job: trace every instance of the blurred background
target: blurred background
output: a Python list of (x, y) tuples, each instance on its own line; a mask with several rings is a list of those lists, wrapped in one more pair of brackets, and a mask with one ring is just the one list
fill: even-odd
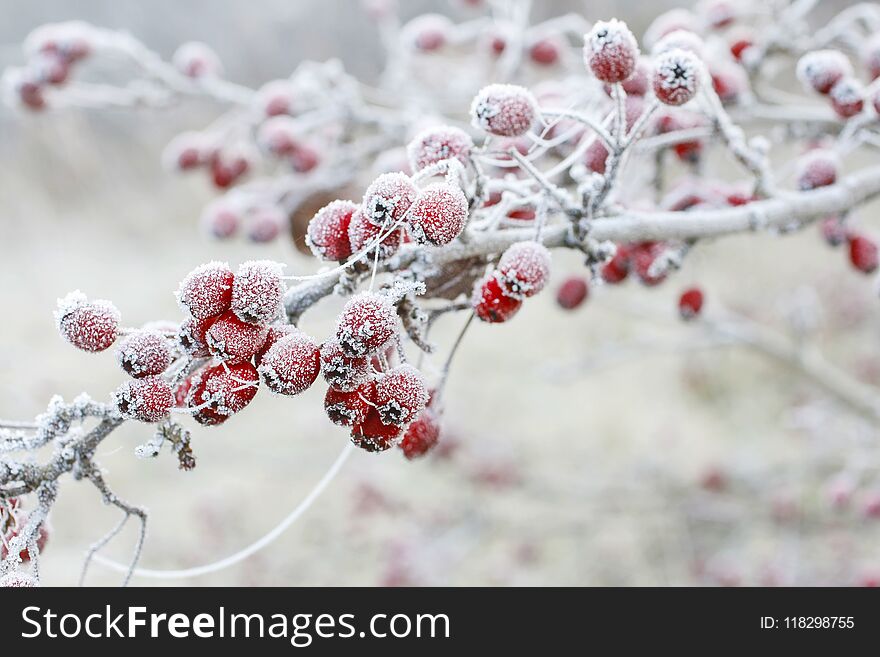
[[(880, 383), (877, 291), (872, 279), (858, 274), (811, 229), (787, 236), (748, 235), (700, 245), (667, 283), (650, 291), (631, 281), (620, 289), (594, 289), (588, 302), (571, 314), (557, 308), (552, 291), (532, 299), (508, 325), (475, 325), (465, 339), (450, 378), (441, 446), (425, 459), (408, 463), (400, 453), (355, 454), (316, 504), (277, 542), (234, 568), (181, 582), (190, 585), (858, 585), (880, 580), (880, 485), (876, 429), (793, 372), (742, 347), (713, 348), (702, 328), (679, 321), (675, 302), (683, 289), (697, 283), (706, 291), (706, 315), (733, 309), (786, 334), (799, 326), (833, 363), (871, 385)], [(283, 239), (267, 246), (214, 241), (198, 229), (197, 217), (214, 194), (204, 177), (173, 176), (160, 166), (161, 149), (179, 132), (199, 128), (221, 113), (210, 101), (189, 101), (164, 110), (69, 110), (32, 115), (0, 107), (0, 373), (0, 418), (27, 419), (42, 411), (54, 392), (68, 399), (83, 391), (103, 400), (124, 379), (110, 353), (89, 356), (59, 339), (51, 316), (57, 298), (74, 289), (115, 301), (127, 326), (180, 317), (172, 292), (194, 265), (214, 258), (237, 263), (255, 257), (287, 261), (292, 272), (311, 271), (315, 265)], [(348, 435), (325, 419), (320, 385), (294, 399), (262, 394), (240, 415), (221, 427), (193, 430), (197, 469), (184, 474), (168, 456), (141, 462), (132, 453), (151, 431), (129, 422), (103, 445), (99, 460), (117, 494), (151, 511), (142, 567), (187, 568), (223, 558), (264, 534), (306, 495), (343, 447)], [(383, 66), (376, 30), (358, 2), (343, 0), (149, 2), (84, 0), (29, 3), (0, 0), (0, 67), (23, 62), (20, 44), (33, 27), (74, 18), (129, 31), (167, 58), (184, 40), (202, 40), (219, 52), (229, 79), (252, 87), (289, 74), (302, 59), (340, 58), (348, 71), (373, 82)], [(86, 548), (117, 522), (92, 488), (66, 478), (52, 519), (53, 533), (41, 564), (45, 585), (74, 584)], [(619, 15), (640, 35), (654, 14), (686, 2), (535, 2), (535, 19), (578, 10), (589, 20)], [(332, 299), (305, 316), (304, 329), (318, 336), (328, 333), (340, 304)], [(467, 17), (455, 2), (402, 2), (404, 18), (427, 10)], [(576, 254), (558, 253), (551, 288), (582, 265)], [(125, 561), (135, 536), (130, 527), (104, 553)], [(441, 321), (435, 339), (448, 346), (464, 318)], [(89, 583), (115, 585), (120, 576), (97, 564)], [(876, 204), (860, 211), (856, 220), (868, 229), (878, 225)], [(840, 503), (835, 485), (857, 472), (850, 498)], [(819, 15), (846, 4), (825, 1)], [(163, 582), (136, 578), (141, 586)]]

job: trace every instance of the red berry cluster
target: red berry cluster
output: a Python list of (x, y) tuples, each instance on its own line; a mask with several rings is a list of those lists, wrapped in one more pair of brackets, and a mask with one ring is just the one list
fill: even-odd
[(491, 323), (505, 322), (513, 317), (521, 306), (524, 299), (540, 292), (546, 284), (550, 274), (551, 258), (548, 249), (538, 242), (528, 241), (514, 244), (503, 253), (495, 270), (477, 283), (472, 296), (472, 305), (477, 316), (483, 321)]
[[(834, 50), (819, 50), (809, 52), (801, 57), (797, 66), (797, 74), (805, 88), (827, 97), (832, 108), (841, 119), (848, 119), (863, 113), (867, 100), (865, 86), (856, 76), (850, 60), (841, 52)], [(871, 55), (869, 42), (868, 52), (863, 60), (871, 79), (875, 78), (873, 60)], [(875, 108), (880, 106), (880, 94), (875, 94), (873, 101)]]

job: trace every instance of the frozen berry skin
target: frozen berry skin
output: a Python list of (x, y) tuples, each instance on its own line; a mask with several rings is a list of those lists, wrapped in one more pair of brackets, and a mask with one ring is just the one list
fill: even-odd
[(375, 383), (369, 382), (350, 391), (345, 391), (329, 388), (325, 396), (324, 407), (329, 419), (335, 424), (341, 426), (355, 426), (363, 423), (373, 408), (373, 400), (375, 399), (376, 389)]
[(358, 447), (368, 452), (380, 452), (392, 448), (402, 433), (402, 428), (395, 425), (387, 425), (383, 423), (375, 410), (371, 409), (364, 421), (353, 426), (351, 433), (351, 441)]
[(409, 176), (401, 172), (393, 172), (380, 175), (370, 185), (365, 192), (361, 209), (364, 217), (372, 224), (389, 229), (397, 222), (403, 220), (411, 205), (418, 195), (418, 191)]
[(704, 296), (702, 291), (698, 288), (691, 288), (686, 290), (680, 295), (678, 303), (679, 314), (683, 320), (691, 320), (699, 316), (704, 302)]
[(314, 255), (322, 260), (331, 261), (346, 261), (352, 254), (348, 231), (352, 216), (358, 209), (358, 205), (352, 201), (342, 200), (335, 200), (322, 208), (314, 215), (309, 224), (306, 237), (306, 242)]
[(667, 275), (665, 272), (658, 274), (652, 273), (652, 266), (657, 257), (665, 250), (664, 244), (660, 242), (642, 242), (631, 246), (631, 261), (633, 270), (638, 277), (641, 283), (650, 287), (655, 286), (664, 281)]
[(398, 319), (395, 307), (387, 296), (370, 292), (363, 292), (354, 296), (347, 302), (338, 319), (336, 327), (336, 337), (345, 355), (353, 358), (371, 355), (387, 345), (397, 335)]
[(77, 290), (58, 300), (58, 305), (54, 315), (57, 327), (62, 337), (75, 347), (88, 352), (100, 352), (110, 347), (118, 337), (120, 317), (119, 311), (111, 302), (103, 300), (89, 301), (83, 293)]
[(188, 274), (181, 282), (176, 293), (178, 303), (182, 309), (197, 319), (204, 319), (218, 315), (229, 309), (231, 303), (234, 274), (227, 263), (214, 261), (201, 265)]
[(496, 276), (492, 273), (477, 283), (472, 298), (472, 305), (477, 316), (483, 321), (490, 323), (501, 323), (507, 321), (513, 317), (522, 305), (522, 300), (511, 297), (505, 294)]
[(805, 191), (835, 184), (838, 174), (839, 166), (839, 159), (833, 151), (820, 149), (809, 152), (797, 161), (797, 185), (800, 190)]
[(573, 310), (579, 307), (588, 298), (589, 292), (589, 286), (587, 280), (580, 276), (571, 276), (565, 280), (558, 290), (556, 299), (559, 306), (566, 310)]
[(426, 405), (428, 401), (428, 393), (424, 378), (419, 370), (410, 365), (405, 364), (396, 367), (379, 377), (376, 382), (375, 407), (383, 424), (403, 426), (414, 420)]
[(315, 146), (304, 143), (297, 146), (288, 157), (288, 162), (295, 173), (305, 174), (316, 168), (321, 162), (321, 155), (319, 151)]
[(551, 255), (548, 249), (538, 242), (532, 241), (524, 241), (512, 245), (503, 253), (498, 265), (496, 277), (503, 292), (508, 296), (520, 299), (533, 296), (543, 289), (550, 275)]
[(167, 339), (161, 332), (150, 330), (137, 330), (126, 336), (120, 343), (117, 349), (117, 360), (123, 370), (134, 378), (141, 378), (146, 376), (157, 375), (165, 371), (171, 363), (171, 350)]
[(416, 172), (444, 160), (455, 158), (465, 166), (469, 162), (474, 144), (472, 138), (464, 131), (456, 127), (443, 125), (426, 129), (416, 135), (407, 146), (407, 154), (412, 170)]
[(186, 354), (193, 358), (206, 357), (211, 354), (207, 344), (206, 332), (217, 318), (215, 317), (211, 317), (201, 320), (193, 318), (189, 318), (182, 323), (178, 331), (177, 336), (178, 343)]
[(143, 378), (129, 380), (123, 383), (114, 394), (115, 403), (121, 415), (126, 418), (148, 423), (158, 422), (168, 417), (170, 410), (176, 401), (170, 384), (160, 376), (148, 376)]
[(304, 392), (316, 381), (321, 369), (319, 346), (309, 337), (299, 331), (286, 336), (277, 341), (263, 356), (258, 370), (266, 386), (275, 393), (291, 396)]
[(863, 235), (851, 235), (849, 238), (849, 255), (851, 263), (855, 269), (863, 273), (868, 274), (872, 273), (878, 269), (878, 246), (873, 240)]
[(863, 112), (865, 100), (864, 101), (865, 92), (864, 88), (860, 82), (854, 78), (848, 77), (842, 79), (834, 85), (828, 95), (831, 103), (832, 107), (838, 116), (844, 119), (849, 119)]
[(232, 290), (231, 309), (240, 320), (255, 324), (267, 324), (282, 316), (285, 286), (282, 276), (282, 264), (267, 260), (248, 261), (240, 265), (234, 279)]
[(183, 75), (192, 78), (220, 77), (223, 73), (223, 68), (219, 58), (213, 50), (204, 43), (194, 41), (182, 44), (175, 52), (172, 57), (172, 64)]
[(847, 57), (840, 52), (833, 50), (820, 50), (807, 53), (799, 59), (796, 69), (797, 76), (806, 89), (825, 95), (841, 80), (852, 75), (852, 67)]
[(625, 280), (629, 273), (631, 266), (631, 249), (626, 245), (617, 245), (617, 249), (614, 256), (609, 261), (604, 264), (600, 270), (600, 274), (604, 282), (611, 284), (617, 284)]
[(206, 332), (206, 342), (211, 354), (222, 360), (233, 362), (249, 359), (260, 351), (268, 336), (268, 327), (243, 322), (230, 309), (218, 317)]
[(599, 21), (595, 23), (591, 31), (585, 36), (584, 59), (587, 66), (599, 80), (608, 83), (619, 83), (629, 78), (635, 71), (639, 55), (639, 49), (636, 39), (625, 23), (614, 19), (608, 21)]
[(331, 387), (341, 391), (351, 391), (368, 383), (373, 375), (368, 357), (348, 357), (337, 339), (331, 339), (324, 342), (320, 350), (321, 368), (325, 380)]
[(536, 41), (529, 46), (528, 50), (529, 58), (535, 63), (541, 66), (552, 66), (558, 63), (560, 55), (560, 47), (556, 40), (548, 38), (544, 38)]
[(436, 413), (431, 408), (426, 408), (414, 422), (410, 424), (398, 446), (403, 452), (405, 457), (410, 460), (423, 456), (437, 444), (440, 436), (440, 421)]
[[(352, 214), (348, 229), (348, 235), (350, 247), (353, 255), (359, 253), (365, 249), (368, 249), (370, 259), (376, 257), (376, 251), (378, 245), (378, 257), (380, 261), (389, 258), (399, 249), (405, 230), (401, 227), (391, 230), (376, 225), (368, 221), (360, 208)], [(377, 246), (374, 242), (381, 236), (385, 236)]]
[(246, 407), (257, 393), (260, 377), (251, 362), (244, 361), (239, 363), (226, 365), (222, 364), (210, 367), (203, 367), (192, 376), (189, 390), (186, 396), (186, 405), (193, 413), (194, 419), (202, 425), (210, 426), (220, 424)]
[(516, 137), (527, 133), (538, 116), (537, 102), (529, 90), (520, 86), (504, 84), (492, 84), (483, 88), (474, 98), (470, 110), (473, 126), (496, 136), (507, 137)]
[(698, 91), (700, 63), (693, 53), (679, 49), (675, 49), (664, 53), (656, 58), (652, 84), (656, 96), (662, 103), (673, 106), (680, 106), (692, 100)]
[(460, 187), (443, 182), (429, 184), (424, 188), (411, 206), (408, 221), (409, 231), (415, 242), (437, 246), (445, 245), (453, 241), (463, 230), (468, 218), (468, 201)]

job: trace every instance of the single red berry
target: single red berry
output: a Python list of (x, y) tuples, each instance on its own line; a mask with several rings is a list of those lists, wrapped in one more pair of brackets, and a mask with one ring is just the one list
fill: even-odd
[(256, 394), (259, 383), (259, 374), (250, 362), (244, 361), (236, 364), (221, 364), (210, 367), (206, 366), (199, 370), (193, 375), (191, 385), (186, 397), (186, 404), (193, 412), (194, 419), (201, 424), (210, 426), (221, 424), (248, 405)]
[(201, 216), (200, 222), (204, 229), (211, 235), (219, 239), (226, 239), (233, 236), (237, 232), (241, 219), (240, 214), (224, 199), (220, 199), (209, 204), (205, 209)]
[(652, 271), (656, 258), (662, 254), (665, 250), (665, 245), (661, 242), (651, 242), (649, 241), (636, 244), (632, 246), (631, 257), (632, 266), (641, 283), (647, 286), (655, 286), (662, 282), (667, 277), (667, 272), (656, 272)]
[(98, 352), (109, 348), (115, 341), (118, 335), (120, 318), (120, 313), (111, 302), (103, 300), (89, 301), (85, 295), (77, 290), (58, 300), (58, 305), (54, 315), (57, 326), (62, 337), (74, 346), (85, 351)]
[(254, 365), (259, 368), (263, 357), (276, 342), (285, 337), (292, 334), (301, 334), (300, 329), (291, 324), (276, 324), (268, 327), (267, 338), (263, 345), (254, 357)]
[(682, 319), (689, 320), (696, 318), (700, 314), (704, 301), (704, 296), (702, 292), (699, 288), (691, 288), (684, 291), (679, 298), (678, 307)]
[(298, 145), (288, 157), (288, 160), (294, 172), (302, 174), (308, 173), (317, 167), (321, 161), (321, 156), (319, 151), (315, 146), (304, 143)]
[(494, 57), (499, 57), (505, 51), (507, 43), (505, 38), (500, 34), (493, 34), (488, 41), (489, 50)]
[(354, 202), (343, 200), (335, 200), (318, 211), (310, 221), (306, 237), (306, 243), (316, 257), (330, 261), (343, 261), (348, 259), (352, 254), (348, 231), (352, 216), (358, 209), (358, 205)]
[(268, 243), (274, 241), (281, 233), (287, 223), (287, 216), (282, 208), (276, 205), (261, 205), (251, 209), (245, 217), (247, 238), (256, 243)]
[[(370, 258), (375, 257), (377, 248), (379, 260), (387, 259), (397, 251), (404, 237), (404, 230), (402, 226), (391, 230), (387, 227), (381, 227), (369, 222), (360, 208), (352, 214), (348, 228), (348, 234), (350, 249), (353, 254), (359, 253), (365, 249), (369, 249)], [(374, 243), (380, 236), (384, 236), (379, 244)]]
[(696, 56), (691, 52), (679, 49), (674, 49), (663, 53), (656, 60), (652, 84), (657, 99), (665, 104), (675, 106), (683, 105), (693, 99), (697, 92), (699, 83), (699, 70), (700, 64)]
[(162, 158), (164, 163), (170, 170), (189, 171), (204, 165), (210, 160), (210, 148), (205, 137), (199, 132), (183, 132), (174, 137), (164, 149)]
[(122, 340), (117, 351), (117, 359), (122, 369), (134, 378), (162, 374), (171, 363), (171, 349), (167, 338), (158, 331), (142, 329), (131, 333)]
[(399, 444), (406, 458), (410, 460), (423, 456), (437, 444), (440, 436), (440, 418), (431, 408), (425, 408), (414, 422), (410, 424)]
[(880, 490), (876, 490), (865, 491), (862, 501), (862, 512), (865, 517), (869, 519), (880, 519)]
[(534, 221), (536, 217), (536, 211), (534, 207), (530, 206), (524, 206), (508, 211), (507, 216), (510, 219), (518, 221)]
[(181, 45), (173, 54), (172, 62), (176, 69), (185, 76), (193, 78), (216, 77), (222, 76), (223, 68), (219, 58), (211, 48), (204, 43), (192, 41)]
[(496, 136), (507, 137), (517, 137), (529, 131), (538, 114), (537, 102), (531, 92), (521, 86), (502, 84), (493, 84), (483, 88), (474, 98), (470, 110), (473, 126)]
[[(646, 96), (650, 88), (651, 68), (650, 61), (644, 58), (639, 58), (634, 71), (631, 76), (622, 82), (622, 88), (626, 93), (628, 98), (635, 96), (642, 97)], [(612, 86), (609, 84), (604, 84), (604, 91), (610, 96), (612, 95)]]
[(754, 42), (751, 38), (743, 37), (735, 39), (731, 42), (730, 49), (731, 54), (736, 61), (741, 63), (747, 60), (749, 56), (748, 52), (750, 48), (754, 47)]
[(319, 347), (311, 338), (300, 332), (294, 332), (280, 339), (262, 356), (259, 372), (265, 385), (274, 392), (285, 395), (296, 395), (308, 389), (318, 377), (321, 368)]
[(272, 117), (294, 113), (296, 91), (292, 83), (288, 80), (272, 80), (263, 85), (257, 92), (255, 98), (255, 105), (259, 112), (268, 117)]
[(44, 87), (38, 82), (26, 79), (22, 79), (17, 82), (16, 89), (20, 102), (28, 109), (34, 111), (40, 111), (46, 107), (46, 102), (44, 92)]
[(878, 268), (878, 246), (873, 240), (863, 235), (854, 234), (849, 236), (849, 254), (852, 265), (858, 270), (867, 274), (873, 273)]
[(185, 353), (194, 358), (207, 357), (210, 353), (207, 342), (206, 334), (208, 330), (218, 317), (210, 317), (205, 319), (188, 318), (181, 325), (177, 335), (178, 342)]
[(213, 154), (210, 162), (212, 179), (215, 186), (221, 189), (225, 189), (231, 186), (249, 171), (251, 167), (250, 159), (243, 153), (219, 151)]
[(369, 382), (350, 391), (343, 391), (330, 387), (325, 396), (324, 406), (329, 419), (335, 424), (342, 426), (353, 426), (362, 424), (372, 410), (376, 392), (375, 382)]
[(212, 354), (223, 360), (234, 362), (250, 358), (260, 351), (268, 336), (268, 327), (248, 323), (241, 320), (232, 310), (228, 310), (216, 318), (205, 334), (207, 346)]
[(284, 157), (292, 155), (301, 143), (296, 122), (292, 117), (284, 115), (281, 111), (279, 116), (273, 116), (262, 123), (257, 132), (257, 141), (264, 150), (277, 157)]
[(817, 149), (807, 153), (797, 161), (797, 185), (800, 190), (805, 191), (835, 184), (840, 166), (839, 159), (833, 151), (822, 149)]
[(621, 282), (626, 279), (629, 273), (631, 265), (631, 249), (626, 245), (619, 244), (613, 257), (603, 265), (600, 271), (600, 275), (605, 282), (611, 284), (616, 284)]
[(848, 119), (861, 113), (864, 108), (864, 102), (865, 91), (863, 86), (857, 79), (848, 77), (842, 79), (834, 85), (829, 93), (829, 97), (833, 109), (842, 119)]
[(174, 394), (169, 383), (160, 376), (149, 376), (142, 378), (129, 380), (123, 383), (114, 394), (116, 405), (121, 415), (126, 418), (151, 423), (159, 422), (167, 417), (175, 402)]
[(407, 154), (412, 170), (416, 172), (443, 160), (455, 158), (465, 166), (469, 162), (474, 144), (472, 138), (464, 131), (456, 127), (443, 125), (426, 129), (419, 133), (407, 146)]
[(579, 276), (571, 276), (564, 281), (557, 291), (557, 302), (560, 307), (566, 310), (572, 310), (578, 308), (587, 298), (589, 294), (589, 287), (586, 279)]
[(370, 292), (362, 292), (351, 298), (344, 307), (336, 325), (336, 337), (345, 355), (353, 358), (367, 356), (376, 352), (383, 348), (397, 335), (398, 319), (395, 307), (387, 296)]
[(605, 174), (609, 152), (606, 146), (600, 139), (596, 138), (587, 148), (584, 154), (584, 165), (591, 171), (600, 174)]
[(346, 354), (337, 339), (331, 339), (324, 342), (320, 350), (322, 372), (326, 381), (331, 387), (341, 391), (350, 391), (360, 387), (369, 382), (373, 375), (372, 368), (367, 357), (351, 357)]
[(556, 40), (548, 38), (544, 38), (536, 41), (529, 46), (528, 53), (531, 60), (535, 63), (542, 66), (552, 66), (559, 62), (560, 54), (560, 46)]
[[(706, 126), (706, 121), (701, 115), (677, 109), (674, 113), (666, 113), (661, 115), (656, 124), (657, 134), (663, 134)], [(704, 149), (704, 142), (698, 138), (684, 141), (680, 141), (673, 145), (672, 149), (678, 159), (685, 163), (694, 164), (698, 163)]]
[(401, 172), (393, 172), (380, 175), (370, 184), (365, 193), (361, 210), (367, 220), (377, 226), (381, 226), (388, 230), (395, 223), (402, 220), (418, 195), (418, 191), (409, 176)]
[(371, 409), (364, 421), (352, 427), (351, 440), (357, 446), (369, 452), (385, 451), (393, 446), (402, 433), (402, 427), (384, 424), (375, 410)]
[(182, 309), (197, 319), (204, 319), (218, 315), (229, 309), (231, 303), (234, 274), (227, 263), (213, 261), (206, 264), (201, 265), (192, 271), (182, 280), (176, 293), (177, 300)]
[(434, 52), (446, 45), (454, 28), (452, 21), (447, 17), (440, 14), (431, 13), (418, 16), (405, 25), (401, 31), (405, 39), (414, 48), (423, 52)]
[(625, 23), (613, 19), (609, 21), (599, 21), (595, 23), (590, 33), (585, 36), (584, 59), (587, 66), (599, 80), (608, 83), (615, 83), (622, 82), (630, 77), (635, 71), (639, 55), (638, 45), (634, 36)]
[(543, 289), (550, 275), (551, 255), (548, 249), (539, 242), (531, 241), (524, 241), (512, 245), (503, 253), (498, 265), (496, 277), (503, 292), (508, 296), (520, 299), (533, 296)]
[(472, 305), (478, 317), (483, 321), (491, 323), (499, 323), (504, 322), (512, 318), (522, 305), (522, 300), (506, 295), (503, 290), (494, 272), (476, 283), (472, 298)]
[(66, 82), (68, 78), (70, 70), (70, 65), (68, 61), (56, 54), (50, 53), (44, 53), (39, 55), (30, 63), (29, 67), (35, 79), (39, 80), (48, 85), (60, 85)]
[(796, 72), (804, 87), (821, 94), (828, 94), (835, 85), (844, 78), (852, 75), (852, 67), (847, 57), (840, 52), (832, 50), (820, 50), (807, 53), (800, 58), (797, 65)]
[(426, 405), (428, 401), (428, 394), (427, 387), (420, 371), (410, 365), (405, 364), (398, 366), (379, 376), (376, 381), (376, 388), (375, 407), (383, 423), (403, 426), (414, 420)]
[(848, 237), (848, 230), (841, 216), (831, 216), (822, 220), (820, 227), (821, 233), (824, 239), (829, 246), (836, 247), (844, 243)]
[(232, 291), (231, 309), (241, 321), (256, 324), (266, 324), (273, 321), (282, 315), (285, 286), (282, 276), (283, 265), (269, 260), (248, 261), (240, 265), (234, 279)]
[(452, 242), (463, 230), (468, 218), (468, 201), (460, 187), (443, 182), (427, 185), (415, 200), (410, 209), (408, 220), (409, 229), (414, 241), (421, 244), (428, 243), (435, 246), (441, 246)]

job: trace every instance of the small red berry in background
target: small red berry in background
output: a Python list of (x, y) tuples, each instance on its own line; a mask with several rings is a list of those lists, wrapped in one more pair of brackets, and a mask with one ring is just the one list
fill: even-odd
[(748, 50), (754, 46), (754, 42), (751, 38), (741, 37), (732, 41), (730, 47), (730, 51), (734, 59), (738, 62), (743, 63), (748, 57)]
[(829, 93), (836, 84), (844, 78), (853, 75), (852, 67), (847, 57), (838, 51), (830, 50), (819, 50), (810, 52), (802, 56), (798, 62), (796, 71), (798, 77), (806, 89), (825, 95)]
[(282, 276), (282, 264), (268, 260), (247, 261), (240, 265), (234, 277), (230, 307), (237, 317), (244, 322), (259, 324), (265, 324), (273, 321), (282, 315), (285, 286)]
[(248, 405), (256, 394), (259, 383), (259, 376), (255, 367), (247, 361), (237, 363), (206, 366), (197, 371), (191, 378), (189, 389), (186, 395), (186, 404), (193, 413), (194, 419), (202, 425), (210, 426), (221, 424)]
[(267, 117), (273, 117), (294, 114), (296, 91), (289, 80), (272, 80), (263, 85), (256, 93), (254, 103), (258, 111)]
[(120, 343), (117, 349), (117, 360), (124, 371), (135, 378), (160, 374), (166, 370), (171, 362), (171, 349), (167, 338), (159, 331), (142, 329), (127, 335)]
[(472, 304), (477, 315), (482, 321), (493, 323), (505, 322), (513, 317), (522, 305), (522, 300), (506, 295), (494, 272), (476, 284), (472, 298)]
[(699, 72), (700, 64), (697, 58), (693, 53), (679, 49), (675, 49), (662, 53), (655, 61), (655, 67), (652, 84), (656, 96), (662, 103), (673, 106), (680, 106), (690, 101), (697, 93), (699, 82)]
[(429, 407), (422, 411), (418, 418), (408, 427), (398, 446), (402, 450), (405, 457), (410, 460), (423, 456), (437, 444), (441, 432), (439, 416)]
[(291, 156), (300, 144), (296, 121), (290, 116), (281, 113), (277, 116), (273, 116), (262, 123), (257, 131), (257, 141), (265, 151), (277, 157)]
[[(652, 71), (649, 58), (641, 57), (637, 62), (634, 70), (630, 77), (623, 81), (621, 84), (628, 98), (634, 96), (643, 97), (647, 95), (651, 84), (650, 80)], [(612, 86), (606, 83), (603, 87), (606, 93), (610, 96), (612, 95)]]
[(330, 261), (345, 261), (352, 255), (352, 251), (348, 233), (349, 225), (353, 214), (357, 211), (359, 206), (352, 201), (336, 200), (320, 209), (310, 221), (306, 238), (307, 244), (316, 257)]
[(207, 205), (201, 216), (200, 221), (201, 225), (208, 234), (219, 239), (227, 239), (233, 236), (237, 231), (241, 222), (240, 213), (222, 198)]
[(861, 113), (864, 108), (864, 100), (865, 92), (864, 88), (860, 82), (854, 78), (847, 77), (836, 83), (829, 93), (829, 97), (833, 109), (841, 118), (846, 119), (851, 118)]
[(704, 296), (702, 291), (698, 288), (689, 288), (682, 293), (679, 298), (678, 305), (680, 316), (685, 320), (691, 320), (699, 316), (704, 303)]
[(559, 288), (556, 295), (557, 304), (562, 308), (566, 310), (573, 310), (581, 306), (584, 301), (588, 298), (589, 292), (589, 286), (587, 281), (584, 277), (578, 276), (571, 276), (565, 280)]
[(176, 293), (178, 303), (182, 309), (197, 319), (204, 319), (218, 315), (229, 309), (232, 299), (232, 290), (234, 275), (231, 269), (227, 263), (213, 261), (206, 264), (202, 264), (192, 271), (182, 280)]
[(321, 368), (319, 347), (311, 338), (298, 331), (282, 337), (262, 356), (258, 370), (266, 386), (273, 392), (284, 395), (297, 395), (308, 389), (318, 377)]
[(631, 265), (631, 249), (626, 245), (619, 244), (612, 259), (605, 263), (600, 270), (600, 274), (604, 282), (611, 284), (616, 284), (621, 282), (626, 279), (629, 273)]
[(406, 40), (416, 49), (423, 52), (435, 52), (447, 44), (454, 29), (454, 25), (448, 17), (440, 14), (424, 14), (414, 18), (402, 28), (401, 32), (405, 35)]
[(387, 296), (370, 292), (362, 292), (352, 297), (345, 306), (337, 321), (336, 337), (345, 355), (353, 358), (371, 355), (384, 347), (397, 335), (398, 321), (396, 310)]
[(498, 265), (496, 276), (502, 291), (508, 296), (520, 299), (533, 296), (541, 291), (549, 278), (551, 263), (551, 255), (548, 249), (540, 243), (535, 241), (526, 241), (513, 244), (503, 253)]
[(363, 423), (372, 409), (376, 393), (376, 387), (374, 382), (369, 382), (351, 390), (345, 391), (330, 387), (325, 395), (324, 406), (328, 417), (334, 424), (342, 426), (355, 426)]
[(367, 187), (361, 208), (363, 215), (367, 220), (375, 225), (390, 229), (393, 224), (403, 219), (419, 192), (408, 175), (401, 172), (393, 172), (380, 175)]
[(280, 206), (266, 204), (253, 208), (245, 215), (246, 235), (250, 241), (261, 244), (273, 241), (280, 235), (287, 223), (287, 216)]
[(529, 90), (520, 86), (504, 84), (493, 84), (485, 87), (476, 95), (470, 109), (473, 126), (493, 135), (504, 137), (516, 137), (527, 133), (537, 118), (538, 112), (537, 101)]
[(119, 330), (120, 313), (111, 302), (103, 300), (89, 301), (83, 293), (77, 290), (58, 300), (58, 305), (54, 315), (58, 329), (63, 338), (76, 347), (84, 351), (95, 352), (103, 351), (111, 346), (117, 338)]
[(206, 332), (205, 339), (210, 353), (220, 359), (232, 362), (248, 359), (258, 353), (263, 346), (268, 336), (268, 327), (247, 323), (238, 318), (231, 309), (219, 315)]
[(878, 246), (873, 240), (863, 235), (854, 234), (848, 237), (849, 245), (849, 255), (851, 263), (857, 270), (867, 274), (873, 273), (878, 267)]
[(817, 149), (807, 153), (797, 161), (797, 185), (800, 190), (805, 191), (831, 185), (836, 182), (840, 166), (839, 158), (833, 151), (822, 149)]
[(159, 422), (169, 416), (170, 409), (175, 405), (175, 398), (170, 384), (160, 376), (147, 376), (143, 378), (129, 380), (123, 383), (114, 394), (116, 405), (120, 413), (123, 417), (149, 423)]
[(188, 77), (194, 78), (213, 77), (220, 77), (223, 73), (223, 68), (219, 58), (211, 48), (204, 43), (192, 41), (183, 44), (173, 53), (172, 62), (179, 72)]
[(633, 269), (642, 284), (649, 286), (655, 286), (661, 283), (667, 276), (666, 272), (656, 273), (652, 273), (652, 269), (656, 258), (662, 254), (665, 249), (665, 245), (660, 242), (643, 242), (631, 246), (631, 261)]
[(416, 368), (405, 364), (396, 367), (378, 377), (376, 383), (375, 409), (383, 423), (403, 426), (414, 420), (426, 405), (428, 401), (428, 391), (423, 376)]
[(635, 71), (639, 55), (638, 45), (634, 36), (625, 23), (613, 19), (609, 21), (600, 21), (595, 24), (589, 34), (585, 35), (584, 59), (587, 66), (599, 80), (608, 83), (615, 83), (622, 82), (632, 76)]
[(862, 60), (872, 81), (880, 77), (880, 32), (873, 35), (866, 43), (862, 51)]
[(471, 136), (459, 128), (444, 125), (425, 129), (413, 138), (407, 146), (407, 154), (412, 170), (416, 172), (443, 160), (455, 158), (465, 166), (469, 161), (474, 144)]
[(215, 186), (220, 189), (225, 189), (231, 186), (247, 173), (251, 167), (250, 159), (241, 153), (219, 151), (213, 155), (210, 163), (212, 180)]
[(559, 61), (560, 55), (560, 48), (558, 42), (550, 38), (544, 38), (536, 41), (529, 46), (528, 53), (531, 60), (535, 63), (542, 66), (550, 66), (554, 65)]
[(431, 184), (422, 189), (410, 208), (408, 219), (409, 230), (415, 242), (422, 244), (427, 243), (436, 246), (441, 246), (452, 242), (463, 230), (468, 218), (468, 201), (461, 189), (457, 186), (442, 182)]
[(731, 105), (741, 101), (748, 92), (749, 86), (748, 76), (742, 67), (728, 62), (720, 62), (715, 64), (709, 69), (713, 88), (724, 105)]
[(288, 160), (293, 171), (297, 173), (304, 174), (309, 173), (319, 165), (321, 161), (321, 156), (318, 148), (312, 145), (306, 144), (298, 144), (288, 156)]
[(823, 238), (829, 246), (836, 247), (844, 243), (848, 238), (848, 230), (842, 218), (837, 216), (824, 218), (820, 224), (821, 233)]
[(734, 1), (728, 0), (710, 0), (700, 4), (699, 7), (701, 16), (709, 27), (716, 30), (722, 30), (732, 25), (739, 16), (739, 12)]

